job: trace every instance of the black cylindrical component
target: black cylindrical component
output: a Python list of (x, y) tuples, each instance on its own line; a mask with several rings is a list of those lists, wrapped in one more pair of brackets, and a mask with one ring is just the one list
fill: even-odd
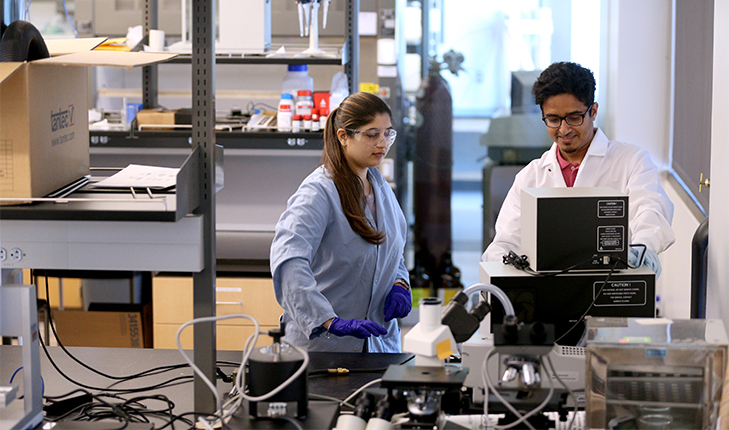
[(440, 64), (433, 59), (428, 74), (422, 81), (416, 97), (416, 108), (418, 115), (418, 124), (416, 128), (413, 161), (414, 187), (414, 244), (421, 253), (426, 252), (434, 257), (434, 262), (422, 261), (435, 284), (441, 282), (435, 272), (446, 251), (451, 250), (451, 191), (453, 123), (452, 101), (449, 86), (440, 73)]
[(355, 404), (354, 416), (361, 418), (365, 421), (369, 420), (375, 410), (375, 398), (373, 394), (365, 392), (363, 392), (358, 398)]
[(691, 265), (692, 269), (691, 276), (691, 318), (706, 318), (707, 270), (707, 253), (709, 233), (708, 224), (708, 216), (698, 227), (692, 239), (692, 258)]
[(472, 309), (471, 314), (477, 318), (479, 322), (483, 320), (487, 314), (491, 311), (491, 307), (488, 301), (485, 300), (481, 301)]
[(383, 397), (377, 402), (376, 407), (374, 414), (374, 417), (384, 419), (382, 420), (390, 421), (393, 415), (394, 415), (394, 411), (392, 406), (388, 398), (389, 397)]
[[(270, 348), (263, 349), (254, 349), (248, 361), (246, 380), (249, 390), (249, 395), (255, 397), (269, 393), (291, 377), (302, 365), (304, 361), (302, 354), (291, 348), (280, 348), (277, 354)], [(308, 406), (308, 396), (307, 383), (308, 371), (304, 372), (281, 391), (264, 401), (269, 402), (298, 402), (297, 418), (306, 418)], [(249, 412), (251, 416), (257, 416), (257, 402), (251, 402)]]
[(461, 304), (461, 305), (465, 305), (468, 301), (468, 297), (463, 291), (459, 291), (453, 296), (452, 300), (457, 302)]
[(503, 328), (504, 326), (504, 340), (510, 343), (516, 342), (518, 338), (518, 324), (517, 320), (515, 316), (508, 315), (504, 317)]

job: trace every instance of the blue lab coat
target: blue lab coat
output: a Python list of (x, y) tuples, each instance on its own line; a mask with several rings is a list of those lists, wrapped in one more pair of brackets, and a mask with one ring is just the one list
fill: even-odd
[[(337, 189), (322, 165), (304, 180), (295, 194), (288, 200), (287, 207), (276, 225), (270, 260), (276, 299), (284, 309), (283, 320), (286, 324), (285, 340), (313, 351), (362, 352), (365, 341), (351, 336), (338, 337), (326, 331), (310, 339), (323, 323), (331, 318), (370, 320), (387, 328), (387, 334), (379, 337), (372, 336), (368, 339), (367, 352), (401, 352), (400, 332), (397, 320), (384, 321), (384, 302), (396, 279), (409, 279), (403, 256), (406, 241), (407, 225), (402, 211), (390, 186), (378, 169), (370, 168), (368, 174), (375, 196), (377, 218), (376, 229), (385, 232), (385, 242), (380, 245), (370, 244), (352, 230), (343, 212)], [(367, 218), (373, 223), (372, 213), (366, 208)]]

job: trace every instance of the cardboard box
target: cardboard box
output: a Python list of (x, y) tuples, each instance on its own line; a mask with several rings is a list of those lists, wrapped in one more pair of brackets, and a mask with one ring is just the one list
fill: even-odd
[(52, 319), (61, 342), (65, 346), (110, 347), (151, 348), (153, 344), (152, 321), (152, 307), (151, 302), (144, 305), (132, 304), (91, 304), (90, 311), (76, 310), (52, 310)]
[(0, 64), (0, 199), (0, 203), (9, 204), (23, 203), (23, 198), (43, 197), (89, 174), (88, 97), (87, 66), (133, 67), (163, 62), (177, 55), (173, 54), (91, 51), (105, 38), (45, 41), (52, 57), (30, 62), (9, 62)]
[[(192, 114), (191, 109), (168, 110), (163, 108), (157, 108), (155, 109), (143, 109), (136, 113), (137, 126), (146, 130), (155, 129), (174, 129), (175, 125), (192, 125)], [(167, 127), (150, 127), (155, 125), (162, 125)]]

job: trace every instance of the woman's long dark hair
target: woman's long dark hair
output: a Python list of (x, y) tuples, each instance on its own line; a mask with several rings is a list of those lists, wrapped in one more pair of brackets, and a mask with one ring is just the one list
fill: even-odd
[[(345, 156), (343, 147), (337, 135), (338, 129), (356, 129), (361, 126), (372, 122), (378, 114), (386, 114), (391, 117), (391, 111), (387, 104), (378, 96), (370, 93), (360, 92), (350, 95), (342, 101), (340, 105), (331, 112), (327, 119), (326, 127), (324, 131), (324, 150), (322, 156), (322, 163), (332, 177), (338, 192), (344, 213), (352, 229), (369, 243), (379, 245), (385, 241), (385, 232), (377, 231), (368, 221), (365, 214), (364, 197), (364, 185), (350, 165)], [(353, 136), (351, 132), (347, 131), (348, 135)]]

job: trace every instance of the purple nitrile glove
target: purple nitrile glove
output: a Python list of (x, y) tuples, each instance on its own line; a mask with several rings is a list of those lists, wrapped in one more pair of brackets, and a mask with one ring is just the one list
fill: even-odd
[(376, 323), (368, 320), (358, 320), (354, 319), (348, 320), (344, 320), (337, 317), (336, 316), (330, 324), (328, 331), (337, 336), (353, 336), (360, 339), (366, 339), (372, 335), (377, 336), (383, 335), (387, 333), (387, 330), (383, 327)]
[(388, 322), (395, 318), (403, 318), (409, 314), (412, 308), (412, 300), (409, 291), (400, 285), (395, 284), (386, 298), (384, 308), (385, 321)]

